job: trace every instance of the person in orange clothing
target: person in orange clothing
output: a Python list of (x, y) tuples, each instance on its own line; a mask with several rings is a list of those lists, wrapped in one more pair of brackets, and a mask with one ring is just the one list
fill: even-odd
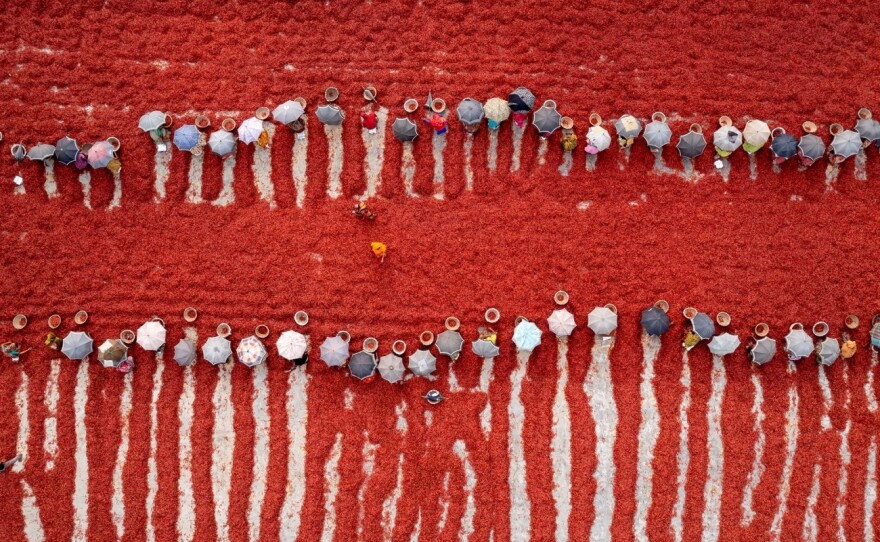
[(374, 256), (380, 260), (380, 262), (383, 262), (387, 252), (387, 247), (384, 243), (380, 242), (371, 242), (371, 248)]

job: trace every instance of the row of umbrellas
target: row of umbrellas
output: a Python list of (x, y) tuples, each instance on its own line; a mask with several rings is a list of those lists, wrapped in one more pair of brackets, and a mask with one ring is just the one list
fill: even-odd
[(96, 169), (105, 167), (116, 157), (114, 147), (107, 141), (98, 141), (91, 145), (86, 152), (82, 151), (80, 146), (76, 139), (65, 136), (56, 141), (56, 145), (40, 143), (25, 151), (24, 147), (20, 146), (15, 149), (18, 153), (13, 153), (15, 160), (21, 160), (26, 157), (33, 161), (42, 161), (53, 159), (64, 165), (74, 165), (83, 170), (88, 165)]

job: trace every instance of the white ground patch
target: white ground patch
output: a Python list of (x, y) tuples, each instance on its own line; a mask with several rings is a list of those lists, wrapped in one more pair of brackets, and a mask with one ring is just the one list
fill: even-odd
[(420, 538), (421, 526), (421, 508), (418, 511), (417, 519), (410, 537), (410, 542), (419, 542)]
[(54, 469), (54, 463), (58, 453), (57, 428), (57, 407), (59, 399), (58, 379), (60, 374), (61, 364), (61, 359), (53, 359), (51, 362), (50, 374), (47, 380), (44, 395), (44, 404), (47, 410), (47, 416), (44, 421), (44, 433), (45, 433), (43, 446), (45, 461), (45, 471), (50, 471)]
[(821, 426), (824, 432), (831, 429), (830, 411), (833, 406), (833, 398), (829, 382), (826, 373), (824, 365), (818, 363), (818, 381), (823, 400), (823, 414), (821, 420)]
[(749, 158), (749, 162), (750, 180), (757, 180), (757, 162), (756, 153), (747, 153)]
[(585, 168), (587, 172), (592, 172), (596, 170), (596, 164), (598, 156), (599, 155), (595, 154), (587, 153), (585, 160)]
[(111, 211), (121, 207), (122, 189), (121, 169), (112, 174), (114, 189), (112, 198), (108, 205), (107, 211)]
[(689, 362), (688, 352), (684, 349), (682, 357), (682, 372), (679, 382), (682, 388), (682, 396), (679, 408), (679, 447), (676, 458), (677, 462), (677, 476), (676, 480), (677, 492), (676, 500), (674, 504), (670, 527), (676, 542), (683, 542), (683, 522), (686, 499), (686, 487), (690, 461), (689, 444), (689, 426), (688, 413), (691, 401), (691, 373)]
[(302, 208), (304, 204), (306, 195), (306, 189), (308, 181), (307, 170), (308, 136), (308, 124), (306, 116), (301, 117), (304, 122), (305, 128), (300, 135), (295, 135), (292, 153), (292, 176), (296, 192), (296, 204), (298, 208)]
[[(179, 465), (177, 534), (179, 542), (192, 542), (195, 533), (196, 505), (193, 485), (192, 464), (193, 455), (192, 446), (192, 428), (194, 416), (195, 386), (195, 374), (191, 365), (184, 368), (183, 388), (178, 404), (178, 417), (179, 421), (178, 434), (178, 461)], [(198, 345), (198, 336), (195, 327), (186, 327), (185, 332), (186, 338)]]
[(87, 538), (89, 522), (88, 514), (89, 500), (89, 492), (88, 488), (89, 480), (87, 442), (86, 406), (88, 401), (89, 375), (89, 364), (87, 360), (79, 361), (74, 399), (75, 431), (76, 444), (75, 451), (75, 471), (74, 490), (72, 501), (74, 517), (73, 526), (72, 542), (85, 542)]
[[(26, 193), (26, 189), (24, 184), (23, 183), (20, 185), (16, 185), (13, 189), (13, 195), (25, 195)], [(17, 176), (22, 177), (21, 173), (19, 172)]]
[(205, 154), (203, 153), (198, 155), (191, 155), (188, 176), (188, 187), (186, 193), (185, 198), (188, 203), (198, 204), (203, 202), (203, 169)]
[(459, 392), (464, 389), (459, 385), (455, 372), (456, 362), (450, 362), (448, 366), (448, 386), (451, 393)]
[(368, 432), (364, 431), (364, 444), (362, 448), (362, 473), (364, 478), (358, 491), (358, 506), (357, 539), (362, 541), (363, 535), (365, 514), (366, 516), (365, 503), (366, 493), (369, 487), (369, 483), (375, 469), (376, 455), (381, 445), (376, 443), (370, 442)]
[(325, 134), (328, 140), (328, 183), (327, 194), (331, 199), (335, 199), (342, 195), (342, 188), (341, 175), (343, 168), (343, 157), (344, 157), (342, 136), (343, 128), (341, 124), (336, 126), (324, 125)]
[(751, 469), (748, 476), (744, 490), (741, 506), (742, 512), (741, 527), (748, 527), (754, 519), (756, 514), (753, 505), (753, 499), (754, 493), (765, 471), (765, 466), (763, 462), (763, 457), (766, 441), (763, 425), (765, 414), (762, 407), (763, 403), (763, 390), (760, 377), (754, 370), (751, 375), (751, 379), (754, 389), (754, 399), (751, 411), (754, 416), (753, 432), (756, 434), (756, 438), (753, 451), (754, 456)]
[(405, 416), (405, 413), (408, 407), (408, 406), (405, 400), (403, 400), (400, 405), (395, 406), (396, 421), (395, 428), (401, 435), (401, 436), (405, 436), (408, 430), (408, 423)]
[(548, 151), (549, 143), (547, 139), (541, 138), (539, 142), (538, 152), (537, 150), (538, 164), (541, 165), (546, 165), (546, 156)]
[(563, 151), (563, 158), (558, 169), (561, 176), (568, 176), (572, 168), (573, 164), (573, 156), (572, 151)]
[(234, 170), (236, 163), (236, 151), (234, 148), (232, 153), (222, 160), (222, 186), (221, 191), (217, 198), (211, 204), (220, 207), (225, 207), (235, 202), (234, 186)]
[(826, 192), (835, 192), (834, 185), (837, 180), (840, 170), (839, 165), (833, 165), (829, 164), (826, 169), (826, 177), (825, 181), (826, 187)]
[(474, 172), (472, 166), (473, 142), (474, 135), (468, 133), (463, 144), (464, 160), (465, 190), (469, 192), (473, 190), (474, 180)]
[(418, 197), (418, 194), (414, 190), (414, 177), (416, 169), (416, 163), (413, 151), (413, 142), (402, 142), (402, 148), (401, 171), (401, 176), (404, 186), (405, 193), (411, 197)]
[(488, 441), (491, 435), (492, 427), (492, 410), (491, 403), (487, 398), (486, 404), (479, 416), (480, 420), (480, 425), (484, 438)]
[(592, 353), (592, 360), (584, 382), (584, 391), (587, 396), (591, 412), (595, 423), (597, 464), (593, 476), (596, 481), (596, 489), (593, 500), (594, 518), (590, 533), (591, 542), (611, 541), (611, 525), (614, 513), (615, 503), (614, 491), (616, 468), (613, 457), (617, 431), (618, 413), (614, 397), (610, 363), (610, 351), (614, 343), (614, 337), (596, 337)]
[(158, 441), (158, 404), (160, 399), (163, 382), (162, 378), (164, 373), (163, 350), (158, 350), (155, 355), (156, 365), (153, 377), (153, 387), (150, 408), (150, 450), (148, 458), (148, 474), (147, 478), (148, 492), (146, 498), (146, 538), (148, 542), (155, 542), (155, 527), (153, 523), (153, 517), (155, 501), (158, 491), (158, 472), (157, 463)]
[(112, 483), (113, 489), (111, 501), (111, 516), (116, 532), (117, 539), (122, 540), (125, 533), (125, 509), (123, 475), (129, 449), (130, 440), (130, 414), (132, 407), (132, 383), (133, 373), (129, 372), (124, 377), (124, 385), (123, 392), (120, 398), (119, 412), (121, 428), (119, 446), (117, 450), (116, 459), (112, 476)]
[(432, 137), (432, 150), (434, 162), (433, 179), (433, 197), (438, 200), (443, 200), (445, 196), (444, 191), (445, 178), (444, 169), (444, 153), (447, 142), (446, 134), (439, 134), (434, 133)]
[(308, 391), (309, 377), (304, 366), (293, 368), (289, 375), (286, 402), (288, 437), (287, 481), (285, 496), (280, 515), (280, 540), (284, 541), (297, 539), (301, 522), (301, 512), (304, 502), (306, 479), (305, 467), (306, 461), (306, 430), (308, 418)]
[(876, 371), (878, 364), (878, 352), (871, 350), (871, 361), (867, 371), (866, 382), (864, 388), (868, 405), (868, 410), (873, 413), (877, 412), (878, 408), (878, 403), (874, 386), (875, 371)]
[(643, 362), (640, 388), (641, 402), (641, 420), (638, 436), (638, 447), (637, 476), (635, 494), (636, 509), (633, 524), (633, 533), (636, 540), (641, 541), (648, 541), (647, 522), (652, 502), (653, 474), (653, 461), (655, 447), (659, 436), (660, 426), (660, 418), (657, 400), (654, 389), (653, 382), (655, 376), (654, 365), (661, 346), (660, 336), (651, 336), (643, 331), (642, 336)]
[(160, 152), (157, 144), (157, 149), (155, 155), (155, 165), (154, 167), (155, 177), (154, 190), (155, 188), (154, 202), (159, 203), (165, 199), (166, 195), (166, 186), (170, 173), (169, 165), (172, 158), (172, 144), (165, 144), (166, 149), (164, 152)]
[(444, 474), (443, 485), (443, 493), (438, 499), (438, 506), (440, 509), (440, 514), (437, 526), (437, 533), (441, 535), (445, 528), (448, 518), (450, 502), (449, 494), (450, 472), (446, 471)]
[(25, 464), (29, 459), (28, 441), (30, 432), (29, 415), (29, 402), (28, 397), (29, 379), (24, 370), (20, 368), (20, 384), (15, 395), (15, 403), (19, 425), (17, 434), (16, 445), (16, 453), (21, 454), (23, 458), (11, 467), (12, 472), (19, 473), (23, 471)]
[[(493, 372), (494, 362), (494, 358), (483, 358), (478, 386), (470, 391), (484, 393), (488, 395), (490, 385), (494, 378)], [(485, 407), (480, 413), (480, 427), (485, 439), (488, 440), (491, 434), (492, 426), (492, 410), (491, 401), (487, 395)]]
[(854, 178), (861, 181), (866, 181), (867, 179), (866, 167), (867, 163), (867, 156), (864, 148), (861, 148), (854, 158)]
[(814, 465), (811, 489), (807, 502), (802, 531), (802, 540), (806, 542), (817, 542), (818, 532), (818, 523), (815, 510), (817, 505), (821, 487), (820, 481), (821, 467), (818, 463)]
[(396, 525), (397, 513), (398, 504), (402, 495), (404, 470), (403, 472), (404, 454), (400, 452), (398, 460), (397, 473), (395, 486), (393, 490), (383, 502), (381, 521), (383, 532), (383, 540), (386, 542), (392, 542), (394, 530)]
[(45, 173), (44, 189), (46, 194), (49, 199), (53, 199), (59, 197), (60, 195), (57, 188), (57, 183), (55, 173), (55, 159), (48, 159), (44, 161)]
[[(771, 524), (770, 531), (774, 541), (779, 541), (781, 536), (784, 518), (787, 511), (788, 498), (791, 487), (791, 479), (793, 474), (794, 460), (797, 449), (797, 443), (799, 436), (799, 396), (795, 382), (789, 386), (789, 404), (786, 414), (785, 436), (786, 448), (786, 455), (777, 495), (778, 507)], [(788, 366), (794, 365), (791, 361)]]
[(839, 542), (845, 542), (847, 538), (844, 526), (844, 521), (846, 512), (848, 485), (848, 469), (851, 462), (851, 452), (849, 446), (849, 435), (851, 428), (851, 422), (849, 415), (851, 400), (851, 395), (849, 383), (849, 364), (843, 363), (843, 377), (845, 393), (844, 409), (847, 415), (847, 420), (844, 428), (840, 433), (840, 443), (839, 450), (840, 464), (838, 480), (838, 492), (836, 510), (836, 516), (838, 525), (837, 538)]
[(24, 520), (24, 534), (27, 542), (42, 542), (46, 539), (40, 513), (40, 509), (36, 501), (36, 498), (30, 485), (22, 477), (21, 481), (22, 493), (22, 513)]
[(371, 134), (366, 128), (362, 128), (361, 132), (364, 145), (366, 151), (364, 165), (364, 171), (366, 179), (366, 188), (364, 193), (361, 197), (362, 201), (376, 196), (379, 188), (382, 182), (381, 172), (383, 168), (386, 126), (388, 117), (388, 110), (380, 106), (376, 112), (377, 124), (375, 133)]
[(474, 531), (474, 519), (476, 512), (476, 503), (474, 495), (474, 491), (477, 483), (476, 473), (470, 461), (470, 456), (465, 442), (459, 439), (454, 443), (453, 448), (454, 453), (458, 456), (461, 461), (465, 476), (465, 482), (463, 488), (465, 495), (465, 508), (461, 520), (461, 524), (458, 533), (459, 542), (468, 542)]
[(350, 388), (346, 388), (343, 395), (344, 399), (344, 408), (349, 411), (353, 410), (354, 406), (354, 402), (355, 394)]
[(511, 163), (510, 172), (518, 172), (521, 166), (521, 154), (522, 140), (526, 124), (520, 127), (514, 122), (512, 126), (513, 150)]
[(216, 525), (216, 540), (225, 542), (229, 540), (229, 526), (228, 521), (235, 445), (234, 410), (232, 395), (231, 373), (233, 369), (233, 363), (228, 362), (218, 366), (218, 377), (212, 400), (214, 411), (214, 421), (212, 439), (212, 454), (211, 477), (214, 505), (214, 514)]
[(83, 197), (83, 204), (87, 209), (91, 210), (92, 208), (90, 196), (91, 194), (91, 189), (90, 185), (91, 177), (90, 172), (87, 170), (79, 174), (79, 181), (82, 187)]
[(525, 409), (520, 397), (523, 381), (526, 377), (528, 361), (531, 351), (519, 351), (517, 355), (517, 366), (511, 374), (511, 395), (508, 407), (509, 431), (508, 441), (509, 465), (509, 482), (511, 504), (510, 511), (510, 520), (511, 542), (528, 542), (531, 537), (531, 503), (527, 491), (526, 462), (524, 448), (523, 435), (525, 416)]
[(263, 121), (263, 126), (269, 138), (269, 142), (265, 148), (255, 143), (252, 167), (255, 185), (260, 196), (260, 199), (268, 203), (271, 210), (276, 208), (274, 185), (271, 178), (271, 142), (275, 132), (275, 124), (267, 121)]
[(569, 520), (572, 506), (571, 497), (571, 433), (570, 410), (566, 395), (566, 390), (568, 382), (568, 344), (567, 337), (558, 337), (557, 342), (558, 351), (557, 362), (557, 368), (559, 372), (553, 406), (553, 421), (551, 443), (551, 460), (553, 472), (553, 486), (552, 493), (556, 509), (556, 527), (555, 536), (556, 542), (568, 542)]
[(339, 489), (340, 476), (338, 470), (338, 465), (342, 451), (342, 433), (337, 433), (334, 443), (324, 467), (325, 488), (324, 491), (324, 503), (325, 513), (321, 538), (321, 542), (333, 542), (336, 525), (336, 509), (335, 502)]
[(720, 520), (724, 458), (724, 452), (721, 422), (723, 398), (727, 380), (723, 357), (715, 355), (713, 359), (713, 364), (711, 376), (712, 389), (707, 408), (707, 419), (708, 429), (707, 444), (708, 456), (707, 477), (704, 487), (704, 496), (705, 506), (702, 518), (702, 542), (713, 542), (718, 540), (720, 533)]
[(498, 138), (498, 130), (491, 130), (490, 128), (488, 137), (489, 143), (487, 153), (487, 164), (489, 172), (495, 172), (497, 168), (497, 160)]
[(249, 541), (254, 542), (260, 540), (261, 520), (262, 509), (267, 487), (270, 442), (269, 444), (269, 435), (271, 422), (269, 411), (269, 388), (267, 380), (268, 368), (265, 362), (253, 368), (253, 382), (252, 411), (254, 422), (253, 476), (250, 491), (248, 514), (248, 525)]
[(864, 525), (863, 534), (865, 542), (873, 542), (875, 533), (873, 523), (874, 510), (877, 499), (877, 436), (872, 434), (868, 452), (866, 472), (864, 514)]

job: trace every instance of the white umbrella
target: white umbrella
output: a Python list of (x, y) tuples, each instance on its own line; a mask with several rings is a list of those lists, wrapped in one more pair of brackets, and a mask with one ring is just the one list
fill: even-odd
[(179, 366), (190, 366), (195, 362), (197, 355), (196, 347), (191, 340), (183, 338), (178, 342), (174, 349), (174, 359)]
[(736, 335), (729, 333), (722, 333), (712, 338), (708, 346), (711, 353), (718, 356), (724, 356), (733, 353), (740, 344), (740, 339)]
[(104, 368), (112, 368), (127, 357), (127, 353), (128, 349), (122, 341), (118, 339), (108, 339), (99, 346), (97, 358)]
[(818, 343), (817, 351), (817, 361), (823, 365), (830, 366), (838, 359), (841, 349), (838, 339), (829, 337)]
[(792, 361), (795, 361), (808, 356), (814, 351), (814, 340), (802, 329), (793, 329), (785, 336), (786, 345), (785, 349)]
[(573, 331), (576, 327), (576, 323), (573, 314), (564, 308), (561, 308), (553, 311), (547, 320), (550, 331), (558, 337), (565, 337), (570, 336)]
[(164, 346), (166, 339), (166, 328), (159, 322), (154, 320), (145, 323), (137, 329), (137, 344), (141, 346), (144, 350), (151, 351), (156, 351)]
[(334, 367), (343, 366), (349, 355), (349, 344), (343, 338), (336, 336), (327, 337), (320, 347), (320, 358), (330, 367)]
[(472, 346), (473, 353), (478, 356), (484, 358), (493, 358), (498, 356), (500, 351), (496, 345), (490, 341), (482, 339), (473, 341)]
[(531, 351), (539, 345), (541, 341), (541, 331), (533, 322), (523, 319), (515, 328), (513, 336), (513, 341), (519, 351)]
[(88, 356), (93, 350), (93, 341), (85, 332), (77, 331), (72, 331), (63, 339), (61, 351), (71, 360), (81, 360)]
[(275, 108), (272, 113), (274, 120), (283, 124), (288, 124), (297, 120), (304, 114), (304, 108), (300, 103), (295, 101), (290, 100)]
[(263, 121), (255, 117), (251, 117), (242, 122), (238, 129), (238, 135), (239, 139), (246, 144), (252, 143), (258, 140), (264, 129)]
[(248, 336), (241, 340), (236, 350), (239, 361), (248, 367), (254, 367), (265, 362), (268, 356), (266, 349), (262, 342), (255, 336)]
[(215, 336), (208, 339), (202, 347), (202, 351), (204, 359), (215, 366), (221, 364), (226, 363), (232, 354), (231, 342), (224, 337)]
[(458, 331), (450, 330), (447, 329), (438, 335), (435, 343), (440, 354), (449, 356), (453, 362), (457, 360), (464, 344), (464, 340)]
[(588, 131), (586, 136), (588, 144), (587, 148), (587, 152), (591, 154), (596, 154), (609, 148), (611, 143), (611, 136), (607, 129), (600, 126), (592, 126)]
[(283, 358), (289, 361), (296, 359), (302, 358), (308, 349), (308, 341), (304, 335), (295, 331), (287, 330), (280, 335), (276, 342), (279, 355)]
[(409, 357), (409, 362), (408, 366), (411, 371), (418, 376), (429, 377), (436, 369), (436, 358), (431, 354), (429, 350), (422, 350), (418, 350)]
[(144, 114), (140, 117), (138, 127), (145, 132), (151, 131), (163, 126), (166, 120), (166, 116), (163, 112), (156, 110)]
[(607, 307), (602, 307), (596, 307), (588, 314), (588, 327), (597, 335), (609, 335), (617, 329), (618, 325), (618, 314)]
[(767, 142), (771, 134), (770, 128), (766, 122), (754, 119), (747, 122), (742, 133), (743, 139), (746, 143), (755, 147), (761, 147)]
[(402, 358), (392, 353), (390, 353), (379, 358), (378, 366), (378, 370), (382, 378), (391, 383), (399, 382), (402, 379), (405, 372), (405, 367)]

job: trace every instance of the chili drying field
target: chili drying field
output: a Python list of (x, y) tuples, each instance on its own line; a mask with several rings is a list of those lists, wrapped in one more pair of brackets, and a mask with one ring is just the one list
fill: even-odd
[[(590, 112), (602, 114), (606, 128), (620, 115), (666, 113), (676, 138), (697, 121), (709, 136), (720, 116), (761, 119), (797, 135), (804, 120), (814, 120), (824, 140), (833, 121), (851, 127), (860, 106), (880, 110), (880, 91), (865, 82), (880, 60), (874, 5), (762, 5), (736, 0), (723, 9), (662, 1), (645, 8), (618, 3), (477, 4), (388, 1), (237, 4), (158, 2), (7, 3), (0, 49), (2, 252), (0, 336), (34, 349), (0, 369), (0, 456), (25, 458), (0, 477), (1, 535), (7, 540), (629, 540), (874, 540), (877, 532), (877, 360), (868, 347), (868, 323), (880, 304), (873, 255), (878, 252), (880, 155), (874, 146), (844, 163), (831, 183), (822, 163), (801, 171), (792, 160), (773, 171), (767, 149), (760, 151), (754, 176), (744, 152), (734, 153), (728, 180), (717, 174), (707, 153), (687, 178), (671, 145), (661, 171), (642, 140), (628, 156), (612, 147), (587, 171), (582, 144), (566, 161), (555, 134), (544, 151), (530, 126), (517, 144), (509, 121), (492, 138), (485, 127), (468, 140), (453, 114), (446, 138), (432, 138), (426, 124), (408, 156), (389, 128), (406, 97), (485, 100), (523, 85), (573, 119), (582, 143)], [(261, 323), (271, 327), (268, 364), (178, 367), (170, 354), (132, 350), (138, 368), (128, 375), (67, 359), (43, 346), (49, 314), (60, 313), (65, 334), (81, 308), (92, 316), (83, 328), (99, 343), (158, 315), (166, 321), (171, 346), (184, 336), (203, 342), (229, 321), (235, 344)], [(447, 315), (460, 317), (464, 338), (474, 340), (486, 307), (498, 307), (500, 356), (483, 361), (466, 348), (454, 365), (441, 356), (436, 379), (362, 383), (320, 362), (317, 348), (324, 337), (348, 329), (355, 349), (368, 335), (378, 338), (382, 355), (400, 338), (414, 351), (421, 330), (440, 331)], [(861, 317), (856, 356), (823, 369), (811, 358), (753, 367), (741, 352), (714, 359), (704, 344), (684, 353), (684, 306), (732, 314), (734, 331), (745, 341), (756, 323), (765, 321), (779, 341), (793, 322), (829, 321), (835, 337), (849, 312)], [(136, 122), (147, 110), (169, 111), (177, 127), (205, 113), (217, 128), (223, 117), (242, 119), (300, 95), (308, 101), (305, 140), (277, 125), (267, 150), (239, 144), (232, 159), (158, 151)], [(122, 141), (120, 175), (10, 159), (9, 145), (54, 142), (65, 134), (87, 143), (115, 135)], [(292, 372), (273, 346), (299, 309), (310, 312), (311, 362)], [(554, 291), (567, 290), (579, 327), (566, 342), (546, 331)], [(638, 312), (659, 299), (669, 299), (674, 324), (660, 342), (642, 337)], [(584, 325), (590, 308), (610, 302), (619, 308), (620, 326), (614, 341), (598, 341)], [(337, 86), (346, 119), (339, 130), (323, 127), (312, 114), (327, 86)], [(516, 315), (534, 320), (546, 333), (531, 355), (517, 355), (511, 338)], [(379, 131), (370, 135), (360, 128), (361, 89), (370, 83), (378, 87)], [(350, 216), (353, 202), (366, 195), (379, 218), (367, 223)], [(369, 253), (372, 240), (388, 244), (388, 256), (381, 264)], [(28, 314), (30, 325), (16, 332), (10, 321), (16, 313)], [(433, 387), (446, 397), (437, 407), (421, 399)], [(181, 318), (187, 305), (200, 310), (194, 325)]]

